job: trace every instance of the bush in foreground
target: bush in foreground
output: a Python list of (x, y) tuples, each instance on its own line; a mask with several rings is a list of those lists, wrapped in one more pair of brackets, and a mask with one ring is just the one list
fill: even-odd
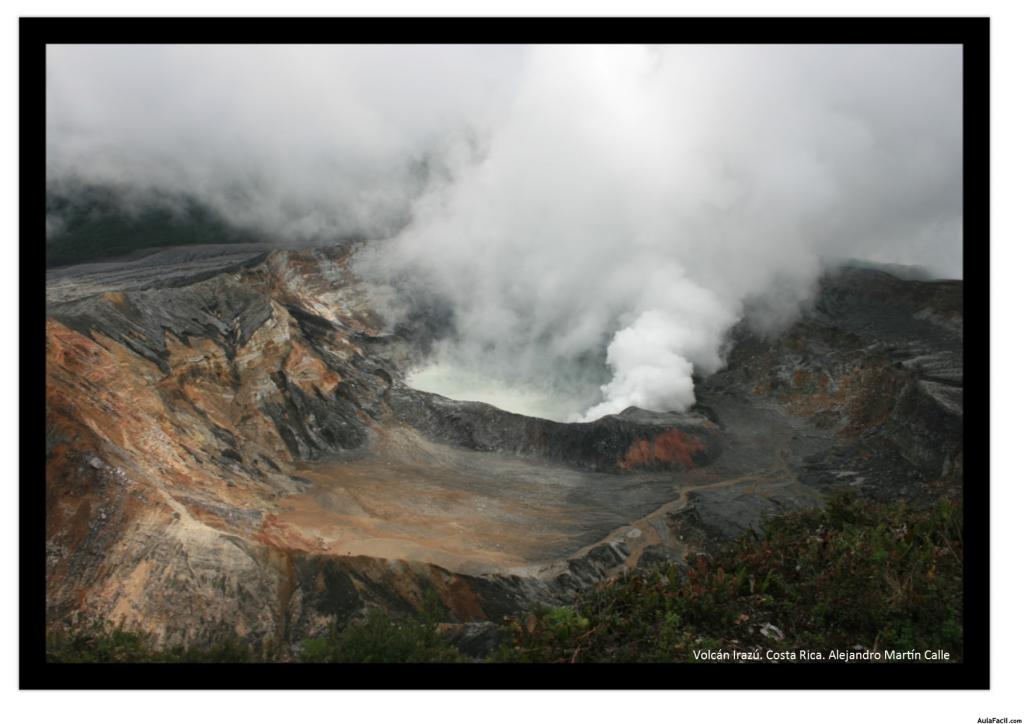
[(540, 609), (511, 623), (512, 643), (497, 655), (500, 660), (530, 662), (693, 662), (693, 650), (791, 651), (944, 649), (954, 662), (962, 656), (962, 511), (960, 505), (945, 501), (930, 510), (914, 510), (902, 503), (879, 505), (845, 495), (832, 499), (824, 509), (792, 513), (767, 520), (760, 536), (750, 533), (713, 556), (691, 556), (688, 569), (669, 564), (608, 583), (587, 593), (571, 608)]
[(46, 659), (48, 663), (247, 663), (268, 660), (267, 656), (258, 655), (243, 639), (224, 637), (211, 645), (186, 647), (182, 646), (158, 649), (149, 635), (119, 628), (108, 628), (96, 623), (79, 630), (51, 632), (47, 638)]
[(351, 623), (339, 631), (328, 636), (303, 641), (299, 660), (308, 663), (403, 663), (458, 662), (467, 660), (438, 631), (438, 623), (435, 616), (395, 619), (380, 609), (372, 609), (363, 621)]

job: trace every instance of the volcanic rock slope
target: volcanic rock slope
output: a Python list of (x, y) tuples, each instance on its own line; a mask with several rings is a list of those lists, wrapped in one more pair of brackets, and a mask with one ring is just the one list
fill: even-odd
[(818, 503), (837, 487), (922, 500), (959, 487), (962, 476), (961, 288), (959, 282), (909, 282), (869, 270), (848, 270), (825, 279), (816, 305), (786, 332), (766, 340), (741, 327), (735, 330), (728, 368), (698, 384), (700, 404), (686, 415), (631, 410), (590, 423), (564, 424), (515, 415), (481, 403), (457, 402), (405, 387), (402, 376), (428, 348), (434, 331), (429, 321), (386, 331), (350, 267), (351, 245), (299, 251), (233, 246), (165, 250), (140, 259), (51, 270), (47, 283), (46, 491), (47, 619), (51, 627), (98, 619), (152, 633), (161, 644), (202, 644), (229, 632), (258, 644), (296, 642), (376, 605), (397, 611), (417, 611), (428, 598), (440, 601), (452, 621), (495, 620), (539, 601), (553, 604), (629, 568), (712, 548), (758, 523), (765, 514)]

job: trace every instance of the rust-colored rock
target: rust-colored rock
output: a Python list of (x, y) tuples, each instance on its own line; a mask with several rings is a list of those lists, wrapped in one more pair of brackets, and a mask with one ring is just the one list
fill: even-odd
[(651, 440), (645, 438), (637, 439), (619, 462), (621, 468), (630, 470), (638, 468), (677, 467), (688, 469), (695, 467), (694, 456), (705, 451), (705, 446), (700, 440), (688, 436), (680, 430), (673, 429), (656, 436)]
[[(563, 563), (615, 529), (673, 499), (673, 480), (654, 478), (623, 505), (617, 491), (634, 484), (596, 452), (595, 443), (627, 447), (636, 436), (666, 429), (662, 423), (613, 420), (577, 426), (531, 420), (499, 410), (415, 393), (401, 385), (403, 366), (415, 357), (415, 341), (382, 333), (359, 280), (348, 270), (349, 248), (274, 253), (238, 260), (214, 275), (205, 260), (195, 278), (166, 251), (167, 273), (111, 276), (66, 272), (50, 286), (47, 326), (47, 614), (52, 627), (94, 618), (150, 632), (160, 644), (200, 643), (227, 632), (260, 643), (298, 640), (360, 613), (368, 604), (413, 611), (431, 594), (459, 621), (499, 617), (539, 600), (558, 600), (585, 584), (572, 570), (595, 576), (619, 560), (594, 561), (565, 572)], [(670, 435), (653, 444), (653, 460), (680, 461), (688, 449)], [(484, 431), (487, 439), (435, 436), (448, 420), (460, 430)], [(588, 491), (595, 504), (581, 509), (567, 490)]]

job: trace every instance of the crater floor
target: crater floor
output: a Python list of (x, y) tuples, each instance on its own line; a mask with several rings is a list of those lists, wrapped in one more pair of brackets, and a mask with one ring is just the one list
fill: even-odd
[(737, 327), (727, 368), (697, 384), (699, 406), (687, 414), (628, 411), (590, 423), (559, 423), (418, 391), (403, 383), (404, 374), (422, 361), (425, 342), (409, 332), (386, 333), (360, 281), (349, 269), (352, 246), (286, 251), (252, 247), (168, 249), (143, 258), (53, 270), (47, 285), (47, 609), (50, 626), (94, 617), (148, 630), (165, 643), (202, 642), (226, 630), (256, 640), (295, 640), (318, 633), (370, 605), (416, 610), (433, 591), (456, 620), (496, 618), (538, 602), (568, 601), (577, 591), (636, 566), (708, 550), (760, 524), (764, 516), (819, 503), (835, 489), (915, 500), (958, 488), (962, 480), (962, 292), (959, 282), (914, 282), (871, 270), (844, 270), (825, 278), (818, 303), (789, 329), (769, 340)]

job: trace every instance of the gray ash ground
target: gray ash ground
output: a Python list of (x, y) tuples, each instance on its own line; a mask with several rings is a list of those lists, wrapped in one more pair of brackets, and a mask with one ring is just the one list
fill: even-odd
[(169, 249), (127, 261), (64, 267), (48, 272), (47, 465), (48, 522), (48, 607), (51, 623), (77, 613), (143, 627), (162, 621), (155, 633), (167, 643), (203, 641), (230, 627), (254, 640), (300, 640), (373, 604), (413, 611), (433, 589), (455, 621), (492, 620), (540, 602), (565, 602), (579, 591), (632, 568), (714, 549), (780, 512), (818, 505), (836, 490), (925, 504), (941, 495), (958, 495), (963, 483), (962, 282), (901, 279), (878, 270), (845, 267), (822, 278), (817, 298), (788, 329), (766, 338), (741, 325), (733, 330), (726, 368), (697, 382), (698, 405), (686, 413), (654, 413), (633, 409), (589, 423), (559, 423), (510, 413), (481, 403), (455, 401), (406, 387), (402, 378), (445, 324), (441, 313), (386, 332), (349, 266), (350, 246), (285, 252), (255, 245)]

